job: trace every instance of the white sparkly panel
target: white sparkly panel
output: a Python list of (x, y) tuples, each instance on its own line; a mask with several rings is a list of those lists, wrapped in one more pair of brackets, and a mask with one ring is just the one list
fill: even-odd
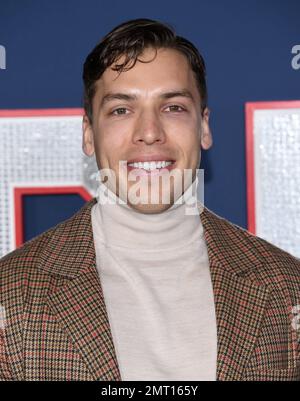
[(276, 110), (255, 110), (254, 115), (254, 139), (255, 189), (256, 229), (256, 234), (297, 257), (300, 257), (300, 109), (280, 109)]
[(15, 248), (13, 187), (24, 187), (75, 186), (84, 186), (93, 197), (96, 192), (97, 183), (93, 176), (97, 171), (95, 157), (90, 158), (85, 156), (82, 150), (82, 134), (81, 130), (82, 116), (16, 117), (0, 117), (0, 138), (1, 142), (0, 153), (0, 257), (4, 255)]

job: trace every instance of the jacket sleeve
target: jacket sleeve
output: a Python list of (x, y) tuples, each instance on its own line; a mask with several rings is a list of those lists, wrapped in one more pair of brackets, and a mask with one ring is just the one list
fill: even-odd
[(0, 262), (0, 380), (23, 380), (23, 344), (24, 308), (22, 283), (24, 275), (22, 269), (15, 269), (14, 263), (6, 263), (3, 258)]
[(0, 381), (7, 381), (14, 380), (13, 376), (8, 363), (6, 351), (4, 334), (4, 330), (2, 327), (0, 330)]

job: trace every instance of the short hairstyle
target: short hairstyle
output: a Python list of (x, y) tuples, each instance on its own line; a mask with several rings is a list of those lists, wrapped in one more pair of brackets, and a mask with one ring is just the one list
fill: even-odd
[[(152, 48), (156, 50), (163, 48), (175, 49), (185, 55), (194, 73), (201, 100), (201, 111), (203, 112), (207, 104), (206, 70), (204, 59), (197, 49), (191, 42), (184, 38), (176, 35), (174, 28), (171, 25), (148, 19), (134, 19), (125, 22), (117, 26), (105, 36), (96, 46), (86, 58), (83, 69), (84, 93), (84, 109), (91, 123), (92, 121), (92, 103), (95, 93), (95, 82), (100, 79), (105, 70), (113, 64), (116, 64), (112, 69), (119, 72), (126, 71), (130, 69), (135, 65), (138, 58), (146, 48)], [(117, 62), (121, 56), (125, 56), (125, 61), (121, 64), (117, 64)], [(133, 62), (131, 66), (126, 68), (129, 62)]]

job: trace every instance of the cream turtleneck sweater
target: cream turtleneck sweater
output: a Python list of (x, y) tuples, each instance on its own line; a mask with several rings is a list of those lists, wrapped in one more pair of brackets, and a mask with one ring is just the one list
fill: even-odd
[(179, 200), (164, 212), (155, 214), (145, 214), (138, 212), (126, 204), (117, 202), (119, 198), (103, 184), (99, 184), (101, 195), (114, 204), (99, 202), (93, 206), (91, 214), (97, 265), (122, 380), (216, 380), (217, 332), (214, 302), (207, 250), (199, 214), (186, 215), (187, 205), (191, 200), (191, 190), (182, 195)]

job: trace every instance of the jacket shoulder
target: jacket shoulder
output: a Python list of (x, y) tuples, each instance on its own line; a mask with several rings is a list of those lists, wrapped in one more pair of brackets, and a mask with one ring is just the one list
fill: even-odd
[(288, 267), (289, 271), (294, 267), (300, 278), (300, 259), (295, 256), (272, 243), (265, 239), (252, 233), (245, 229), (233, 223), (229, 223), (233, 228), (240, 236), (244, 236), (251, 244), (256, 251), (264, 258), (266, 262), (273, 263), (276, 265), (280, 265), (283, 267)]
[(78, 211), (74, 215), (67, 219), (50, 228), (46, 231), (26, 242), (24, 244), (0, 258), (0, 280), (3, 282), (7, 276), (18, 275), (25, 273), (36, 267), (42, 261), (41, 258), (42, 255), (51, 253), (53, 245), (61, 243), (63, 241), (68, 241), (72, 242), (72, 239), (76, 238), (76, 234), (81, 228), (81, 222), (83, 218), (87, 216), (87, 210), (90, 210), (95, 201), (95, 198), (88, 202)]
[(260, 275), (272, 279), (281, 278), (285, 277), (288, 281), (295, 280), (298, 286), (300, 285), (300, 259), (290, 253), (271, 243), (265, 239), (252, 233), (248, 230), (218, 215), (206, 207), (203, 213), (205, 224), (209, 229), (209, 240), (213, 241), (216, 252), (222, 253), (228, 260), (236, 258), (240, 263), (251, 264), (256, 260), (260, 261), (263, 267)]

